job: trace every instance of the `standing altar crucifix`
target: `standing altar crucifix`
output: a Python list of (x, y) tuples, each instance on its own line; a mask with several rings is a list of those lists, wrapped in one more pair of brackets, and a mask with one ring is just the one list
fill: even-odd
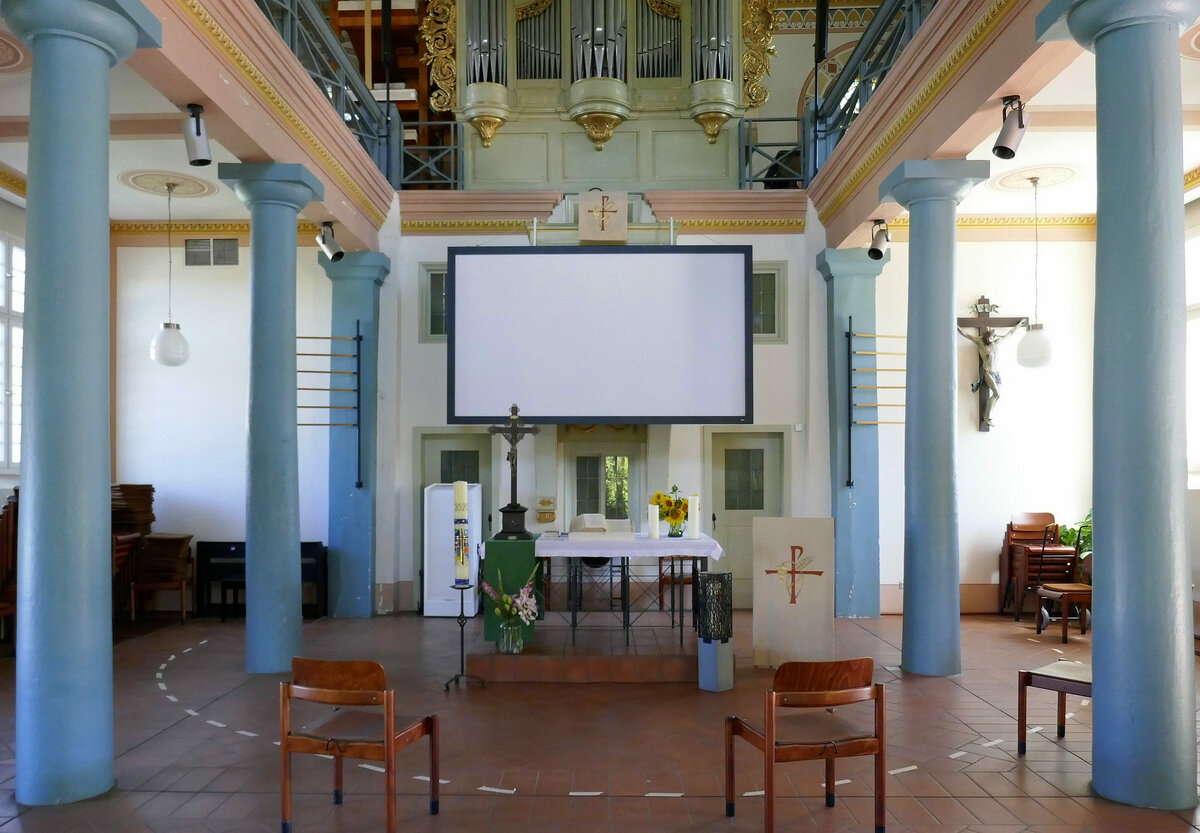
[(517, 444), (526, 434), (536, 434), (538, 430), (537, 426), (524, 426), (520, 419), (518, 405), (512, 404), (509, 418), (504, 426), (491, 426), (488, 430), (490, 434), (499, 434), (508, 441), (510, 447), (506, 458), (510, 465), (510, 503), (500, 509), (502, 517), (502, 530), (494, 537), (504, 540), (515, 540), (528, 539), (532, 537), (525, 527), (525, 518), (526, 508), (517, 502)]
[[(972, 383), (971, 391), (979, 393), (980, 416), (978, 430), (982, 432), (990, 431), (992, 410), (1000, 395), (999, 390), (1000, 377), (996, 365), (998, 343), (1012, 334), (1027, 321), (1027, 317), (992, 317), (991, 313), (998, 309), (998, 305), (992, 304), (983, 296), (971, 308), (976, 316), (957, 319), (958, 332), (973, 343), (978, 353), (979, 361), (979, 377)], [(964, 331), (963, 327), (976, 328), (979, 334), (975, 335)], [(996, 328), (1008, 328), (1006, 332), (998, 333)]]

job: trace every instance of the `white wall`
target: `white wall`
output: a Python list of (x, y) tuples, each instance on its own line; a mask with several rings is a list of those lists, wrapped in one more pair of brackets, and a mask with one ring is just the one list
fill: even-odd
[[(1020, 332), (1000, 345), (998, 369), (1002, 379), (991, 432), (978, 432), (978, 398), (968, 390), (977, 373), (977, 354), (970, 342), (960, 339), (958, 388), (957, 459), (959, 509), (960, 581), (966, 586), (998, 583), (998, 555), (1005, 524), (1013, 512), (1050, 510), (1061, 523), (1079, 522), (1091, 506), (1091, 366), (1094, 287), (1094, 244), (1086, 242), (1040, 242), (1040, 318), (1053, 342), (1052, 364), (1039, 370), (1020, 367), (1015, 358)], [(1032, 248), (1026, 265), (1019, 252), (1032, 244), (960, 242), (957, 248), (957, 293), (955, 306), (959, 316), (972, 315), (967, 308), (982, 294), (1001, 306), (996, 316), (1017, 316), (1033, 314)], [(898, 584), (903, 579), (904, 443), (902, 426), (880, 426), (881, 583)], [(897, 242), (877, 285), (877, 328), (879, 333), (907, 333), (908, 244)]]
[[(190, 345), (190, 360), (180, 367), (164, 367), (149, 360), (148, 345), (166, 317), (166, 248), (119, 248), (117, 262), (116, 410), (114, 482), (146, 483), (155, 485), (155, 530), (194, 534), (196, 540), (245, 540), (247, 405), (249, 378), (249, 249), (242, 248), (239, 267), (184, 267), (182, 245), (174, 247), (172, 314)], [(300, 428), (300, 511), (302, 540), (327, 540), (328, 428)], [(298, 335), (329, 335), (331, 283), (317, 264), (314, 248), (301, 248), (298, 259)]]

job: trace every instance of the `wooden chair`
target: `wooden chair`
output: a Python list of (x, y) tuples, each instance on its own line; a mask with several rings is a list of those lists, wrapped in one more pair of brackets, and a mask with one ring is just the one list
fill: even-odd
[[(439, 733), (437, 716), (409, 717), (395, 715), (395, 689), (387, 689), (384, 669), (377, 662), (356, 660), (338, 661), (294, 657), (292, 661), (292, 682), (280, 683), (280, 719), (282, 790), (282, 832), (291, 832), (291, 754), (298, 753), (331, 756), (334, 761), (334, 804), (343, 803), (343, 758), (381, 761), (385, 769), (386, 833), (394, 833), (396, 826), (396, 753), (425, 735), (430, 738), (430, 815), (437, 815), (439, 810)], [(292, 700), (308, 701), (334, 707), (330, 713), (306, 725), (295, 727), (292, 722)]]
[[(1011, 602), (1014, 607), (1014, 619), (1019, 621), (1026, 595), (1046, 580), (1071, 580), (1064, 577), (1073, 574), (1075, 567), (1075, 548), (1058, 544), (1058, 528), (1051, 513), (1016, 513), (1007, 526), (1000, 554), (1000, 599), (999, 612), (1003, 613)], [(1031, 547), (1042, 550), (1044, 575), (1036, 570), (1031, 572)]]
[(178, 590), (179, 595), (181, 624), (186, 623), (188, 588), (192, 581), (190, 541), (193, 537), (189, 534), (152, 533), (144, 537), (141, 552), (134, 567), (130, 587), (130, 620), (135, 621), (137, 595), (139, 591)]
[[(764, 833), (774, 832), (774, 771), (777, 763), (807, 760), (825, 760), (826, 807), (834, 807), (835, 762), (838, 757), (874, 755), (875, 833), (883, 833), (885, 826), (885, 694), (883, 684), (873, 684), (873, 659), (867, 658), (835, 661), (783, 663), (776, 672), (772, 688), (764, 694), (764, 727), (757, 728), (735, 716), (727, 717), (725, 723), (725, 782), (726, 816), (734, 816), (734, 768), (733, 739), (739, 736), (764, 753)], [(863, 727), (836, 714), (833, 707), (874, 700), (874, 727)], [(804, 709), (794, 716), (781, 714), (779, 709)]]
[(112, 592), (113, 618), (115, 623), (120, 605), (126, 594), (126, 589), (131, 583), (132, 571), (143, 536), (140, 532), (112, 534), (112, 573), (113, 587)]
[(1061, 640), (1065, 645), (1068, 641), (1068, 624), (1072, 605), (1077, 609), (1081, 635), (1086, 635), (1091, 614), (1092, 585), (1077, 580), (1078, 576), (1072, 575), (1069, 581), (1058, 582), (1054, 581), (1048, 582), (1038, 587), (1036, 593), (1039, 599), (1036, 628), (1038, 634), (1048, 627), (1052, 617), (1050, 607), (1056, 602), (1060, 605), (1061, 615)]

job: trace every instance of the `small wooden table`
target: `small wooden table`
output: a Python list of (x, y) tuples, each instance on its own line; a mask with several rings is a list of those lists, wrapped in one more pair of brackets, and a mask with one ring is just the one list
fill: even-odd
[(1066, 693), (1089, 697), (1092, 693), (1092, 668), (1090, 664), (1062, 660), (1031, 670), (1018, 671), (1018, 756), (1026, 753), (1027, 719), (1027, 687), (1034, 687), (1058, 692), (1057, 717), (1057, 735), (1060, 739), (1065, 736)]

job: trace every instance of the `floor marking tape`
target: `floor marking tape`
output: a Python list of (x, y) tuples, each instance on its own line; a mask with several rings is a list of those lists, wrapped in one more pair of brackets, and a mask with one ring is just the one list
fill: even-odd
[(1065, 714), (1065, 719), (1071, 719), (1075, 716), (1075, 712), (1069, 712)]
[(167, 663), (163, 662), (165, 663), (160, 664), (159, 669), (159, 670), (163, 670), (167, 667)]
[(897, 769), (889, 771), (889, 774), (893, 775), (915, 770), (919, 768), (915, 765), (909, 765), (911, 766), (904, 767)]
[(202, 640), (198, 643), (198, 644), (202, 645), (207, 644), (208, 640), (206, 639)]
[(651, 798), (679, 798), (684, 796), (683, 792), (647, 792), (644, 797)]
[(199, 716), (199, 712), (198, 712), (190, 708), (185, 710), (186, 713), (191, 716), (196, 717), (194, 716)]
[[(834, 787), (838, 786), (851, 783), (853, 779), (841, 779), (834, 782)], [(826, 783), (822, 782), (821, 786), (826, 788)]]
[(173, 661), (177, 658), (175, 654), (171, 654), (168, 658), (167, 662)]
[(595, 797), (604, 795), (603, 791), (571, 791), (567, 794), (572, 797)]
[(178, 702), (178, 698), (176, 696), (172, 695), (166, 695), (166, 700), (167, 698), (169, 702), (176, 703)]
[(980, 744), (984, 747), (992, 747), (1003, 743), (1003, 739), (995, 739), (982, 744)]
[(1030, 734), (1031, 733), (1038, 733), (1042, 731), (1044, 727), (1040, 726), (1036, 726), (1029, 729)]
[(157, 671), (155, 675), (156, 679), (162, 680), (163, 676), (163, 675), (161, 671)]
[(766, 792), (763, 790), (756, 790), (752, 791), (748, 791), (743, 793), (743, 797), (752, 797), (763, 796)]
[(508, 789), (486, 786), (480, 786), (476, 790), (487, 792), (502, 794), (507, 794), (511, 795), (516, 793), (516, 789)]
[[(429, 782), (431, 780), (430, 776), (422, 775), (413, 776), (414, 780)], [(444, 779), (439, 779), (439, 784), (449, 784), (451, 781)]]
[(382, 773), (386, 772), (385, 768), (375, 765), (362, 763), (364, 764), (359, 764), (359, 767), (369, 770)]
[(168, 689), (167, 688), (166, 684), (160, 681), (156, 684), (159, 688), (159, 689), (164, 691)]
[(187, 653), (194, 649), (190, 647), (188, 648), (183, 649), (183, 653)]
[(1090, 704), (1090, 699), (1086, 698), (1080, 701), (1081, 708), (1082, 706), (1086, 706)]
[(967, 754), (966, 751), (960, 750), (950, 754), (948, 757), (952, 759), (956, 759), (963, 756)]
[(1054, 648), (1053, 651), (1060, 654), (1064, 654), (1065, 652), (1064, 651), (1060, 649)]
[(245, 730), (237, 730), (236, 733), (240, 735), (253, 738), (258, 736), (257, 733)]
[(216, 727), (221, 728), (226, 728), (227, 724), (214, 720), (210, 719), (205, 722)]

